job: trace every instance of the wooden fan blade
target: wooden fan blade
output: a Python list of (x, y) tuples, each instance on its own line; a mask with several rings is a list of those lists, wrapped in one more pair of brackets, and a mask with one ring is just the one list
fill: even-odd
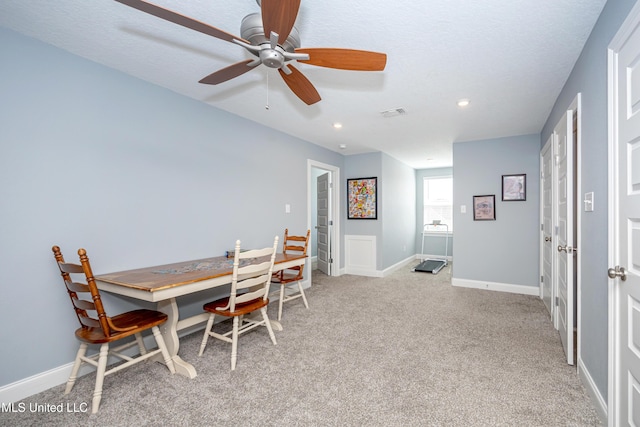
[(205, 77), (199, 81), (199, 83), (206, 84), (216, 85), (227, 81), (231, 79), (241, 75), (255, 68), (255, 66), (249, 66), (250, 63), (254, 62), (254, 60), (246, 60), (231, 65), (215, 72)]
[(270, 40), (270, 35), (272, 31), (278, 34), (278, 44), (283, 44), (288, 37), (295, 22), (299, 9), (301, 0), (261, 0), (261, 9), (264, 32), (266, 38)]
[(366, 71), (381, 71), (385, 69), (387, 56), (383, 53), (359, 50), (334, 48), (297, 48), (294, 53), (305, 53), (309, 55), (309, 60), (297, 60), (300, 62), (318, 66), (345, 70)]
[(321, 100), (321, 97), (313, 85), (301, 72), (291, 65), (286, 65), (291, 72), (290, 74), (286, 74), (282, 69), (277, 69), (287, 85), (294, 93), (297, 96), (308, 105), (311, 105)]
[(180, 14), (176, 12), (160, 7), (142, 0), (114, 0), (123, 4), (168, 21), (188, 28), (214, 37), (226, 41), (231, 42), (235, 39), (249, 43), (249, 42), (241, 38), (204, 23)]

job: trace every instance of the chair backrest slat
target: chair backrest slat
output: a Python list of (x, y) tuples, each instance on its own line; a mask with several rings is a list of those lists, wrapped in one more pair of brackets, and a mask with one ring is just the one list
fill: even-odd
[(87, 284), (77, 282), (65, 281), (66, 286), (69, 291), (76, 292), (76, 293), (81, 292), (91, 292)]

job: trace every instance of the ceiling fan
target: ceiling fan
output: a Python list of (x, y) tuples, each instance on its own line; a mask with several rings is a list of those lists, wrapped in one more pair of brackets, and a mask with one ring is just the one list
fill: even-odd
[(216, 85), (237, 77), (255, 68), (261, 64), (278, 70), (287, 86), (306, 104), (311, 105), (322, 99), (311, 82), (296, 68), (288, 62), (297, 61), (312, 65), (338, 69), (360, 71), (383, 71), (386, 64), (386, 54), (382, 53), (359, 50), (336, 48), (300, 48), (300, 40), (298, 32), (294, 25), (299, 9), (301, 0), (257, 0), (262, 12), (248, 15), (241, 22), (241, 38), (202, 22), (142, 0), (115, 0), (121, 3), (163, 19), (243, 47), (257, 58), (241, 61), (219, 70), (201, 79), (199, 83)]

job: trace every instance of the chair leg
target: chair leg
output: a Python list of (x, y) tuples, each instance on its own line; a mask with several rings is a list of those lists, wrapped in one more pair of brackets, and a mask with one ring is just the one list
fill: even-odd
[(175, 374), (175, 369), (173, 361), (170, 356), (167, 348), (158, 326), (153, 326), (152, 331), (154, 336), (163, 356), (164, 361), (169, 370), (170, 370), (171, 374)]
[(136, 333), (135, 335), (135, 339), (139, 348), (140, 352), (140, 355), (145, 355), (147, 352), (147, 350), (144, 344), (144, 342), (141, 333)]
[(238, 316), (234, 317), (233, 318), (232, 341), (231, 364), (231, 370), (235, 370), (236, 366), (237, 356), (237, 344), (238, 338), (239, 320), (240, 320)]
[(265, 325), (267, 328), (270, 337), (274, 345), (277, 345), (276, 339), (269, 319), (267, 313), (267, 309), (268, 308), (264, 307), (260, 309), (264, 320)]
[(92, 403), (92, 414), (96, 414), (98, 411), (101, 399), (102, 394), (102, 390), (105, 373), (107, 363), (109, 344), (105, 343), (101, 345), (100, 349), (98, 362), (96, 376), (96, 380)]
[(79, 369), (82, 364), (82, 359), (85, 355), (89, 344), (81, 343), (77, 353), (75, 361), (70, 375), (68, 379), (64, 394), (68, 394), (72, 389), (75, 383)]
[(209, 337), (209, 333), (213, 325), (215, 314), (211, 313), (207, 322), (204, 333), (199, 352), (199, 356), (202, 356), (203, 353), (207, 343)]
[(307, 309), (309, 309), (309, 307), (302, 285), (300, 281), (297, 282), (299, 290), (299, 291), (302, 297), (304, 304)]
[(280, 295), (279, 302), (278, 317), (278, 321), (281, 321), (283, 306), (285, 292), (285, 288), (286, 288), (285, 284), (281, 284)]

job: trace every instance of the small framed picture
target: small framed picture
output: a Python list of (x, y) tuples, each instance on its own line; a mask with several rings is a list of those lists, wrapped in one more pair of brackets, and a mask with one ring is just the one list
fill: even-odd
[(502, 175), (502, 201), (526, 201), (526, 174), (517, 174), (513, 175)]
[(482, 195), (480, 196), (473, 196), (474, 220), (496, 220), (495, 211), (495, 195)]

